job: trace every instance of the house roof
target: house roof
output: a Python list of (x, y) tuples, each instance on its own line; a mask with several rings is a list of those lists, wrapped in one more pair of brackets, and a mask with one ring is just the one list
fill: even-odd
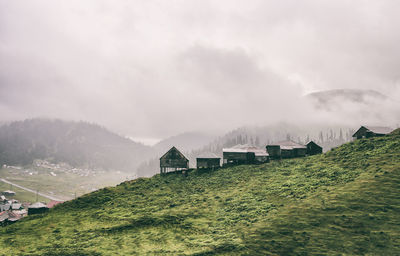
[(160, 157), (160, 159), (165, 157), (170, 151), (175, 150), (184, 158), (187, 160), (189, 159), (180, 151), (174, 146), (170, 149), (164, 154)]
[(388, 127), (372, 126), (363, 126), (366, 128), (370, 131), (377, 134), (388, 134), (392, 132), (393, 130), (393, 129)]
[(8, 215), (9, 215), (8, 220), (11, 221), (16, 221), (22, 218), (22, 216), (18, 214), (13, 212), (9, 212)]
[(29, 208), (46, 208), (48, 207), (44, 204), (40, 202), (37, 202), (29, 206)]
[(3, 193), (14, 194), (15, 194), (15, 192), (10, 190), (5, 190), (7, 191), (3, 191)]
[(313, 144), (321, 148), (322, 148), (322, 147), (313, 141), (309, 141), (306, 145)]
[(11, 204), (3, 204), (5, 205), (0, 205), (0, 211), (6, 211), (10, 209), (11, 208)]
[(376, 134), (383, 134), (385, 135), (390, 133), (394, 130), (392, 128), (379, 126), (361, 126), (352, 136), (352, 137), (356, 137), (359, 132), (364, 128), (367, 130)]
[(248, 153), (250, 152), (255, 153), (255, 156), (269, 156), (269, 154), (263, 149), (261, 149), (249, 144), (238, 144), (233, 147), (229, 148), (224, 148), (223, 151), (224, 152), (244, 153)]
[(19, 203), (16, 203), (12, 204), (11, 208), (14, 210), (19, 210), (22, 206), (23, 205)]
[(205, 152), (196, 157), (198, 158), (202, 158), (206, 159), (204, 158), (215, 159), (220, 159), (220, 157), (215, 154), (211, 152)]
[(285, 140), (287, 141), (281, 141), (270, 144), (273, 145), (279, 145), (281, 149), (291, 150), (297, 148), (306, 148), (306, 146), (300, 144), (290, 140)]
[(0, 222), (2, 222), (8, 219), (9, 215), (9, 213), (5, 211), (4, 212), (0, 212)]

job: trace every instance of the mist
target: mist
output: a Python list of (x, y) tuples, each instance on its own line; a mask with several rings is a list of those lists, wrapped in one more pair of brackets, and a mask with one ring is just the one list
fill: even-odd
[[(133, 138), (162, 138), (189, 131), (219, 132), (228, 131), (241, 126), (274, 124), (278, 123), (350, 125), (367, 124), (397, 126), (400, 113), (400, 77), (398, 69), (400, 65), (400, 34), (399, 1), (329, 1), (325, 0), (243, 1), (118, 1), (12, 1), (0, 0), (0, 122), (37, 117), (48, 117), (95, 122)], [(330, 108), (320, 108), (306, 97), (308, 93), (333, 89), (373, 90), (389, 97), (381, 98), (368, 98), (361, 102), (337, 99), (331, 102)]]

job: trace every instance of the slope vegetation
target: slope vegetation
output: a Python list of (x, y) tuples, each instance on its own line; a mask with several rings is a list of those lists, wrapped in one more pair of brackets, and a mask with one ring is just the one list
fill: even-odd
[(390, 136), (360, 140), (346, 144), (325, 154), (301, 159), (277, 161), (257, 166), (240, 166), (201, 173), (193, 171), (187, 177), (177, 174), (172, 174), (122, 183), (116, 187), (103, 189), (55, 207), (47, 214), (28, 217), (20, 222), (0, 229), (0, 246), (2, 253), (16, 255), (211, 255), (358, 255), (362, 254), (379, 255), (400, 255), (400, 131)]

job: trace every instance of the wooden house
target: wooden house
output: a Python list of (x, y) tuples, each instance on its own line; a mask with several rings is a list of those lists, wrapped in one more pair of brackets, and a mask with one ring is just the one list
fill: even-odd
[(280, 150), (280, 158), (285, 158), (302, 157), (306, 156), (307, 148), (307, 147), (298, 143), (289, 140), (287, 141), (282, 141), (271, 144), (266, 146), (268, 153), (273, 155), (273, 158), (279, 158), (279, 153), (278, 146)]
[(2, 194), (2, 195), (7, 196), (11, 196), (9, 197), (15, 196), (16, 193), (15, 192), (10, 190), (5, 190), (7, 191), (3, 191)]
[(309, 141), (311, 142), (307, 143), (306, 148), (307, 146), (307, 155), (311, 155), (320, 154), (323, 152), (323, 148), (314, 142), (313, 141)]
[(353, 135), (352, 137), (356, 139), (366, 138), (383, 136), (388, 134), (392, 132), (394, 130), (388, 127), (367, 126), (361, 126)]
[(197, 169), (205, 168), (210, 169), (219, 168), (220, 166), (220, 160), (222, 159), (213, 153), (203, 153), (196, 158), (196, 165)]
[(266, 151), (268, 152), (270, 159), (280, 159), (281, 157), (281, 149), (279, 145), (267, 145), (266, 147)]
[(172, 147), (169, 151), (164, 154), (160, 159), (160, 172), (161, 174), (173, 171), (181, 170), (185, 170), (189, 169), (189, 162), (188, 158), (183, 155), (176, 147)]
[(253, 146), (247, 145), (240, 145), (240, 144), (230, 148), (224, 148), (223, 151), (223, 164), (226, 165), (250, 164), (260, 163), (264, 163), (269, 161), (269, 157), (268, 153), (264, 150)]
[(48, 211), (49, 209), (46, 205), (40, 202), (36, 202), (28, 207), (28, 215), (37, 214), (43, 213)]

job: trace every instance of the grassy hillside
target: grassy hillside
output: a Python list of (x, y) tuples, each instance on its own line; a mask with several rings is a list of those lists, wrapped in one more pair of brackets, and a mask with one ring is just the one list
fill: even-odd
[(360, 140), (340, 147), (326, 154), (302, 159), (277, 161), (257, 166), (240, 166), (202, 173), (192, 172), (186, 177), (176, 174), (126, 182), (116, 187), (103, 189), (55, 207), (47, 214), (29, 217), (16, 224), (0, 229), (0, 251), (5, 254), (18, 255), (163, 255), (326, 255), (358, 255), (362, 254), (379, 255), (400, 255), (400, 132), (386, 137)]

